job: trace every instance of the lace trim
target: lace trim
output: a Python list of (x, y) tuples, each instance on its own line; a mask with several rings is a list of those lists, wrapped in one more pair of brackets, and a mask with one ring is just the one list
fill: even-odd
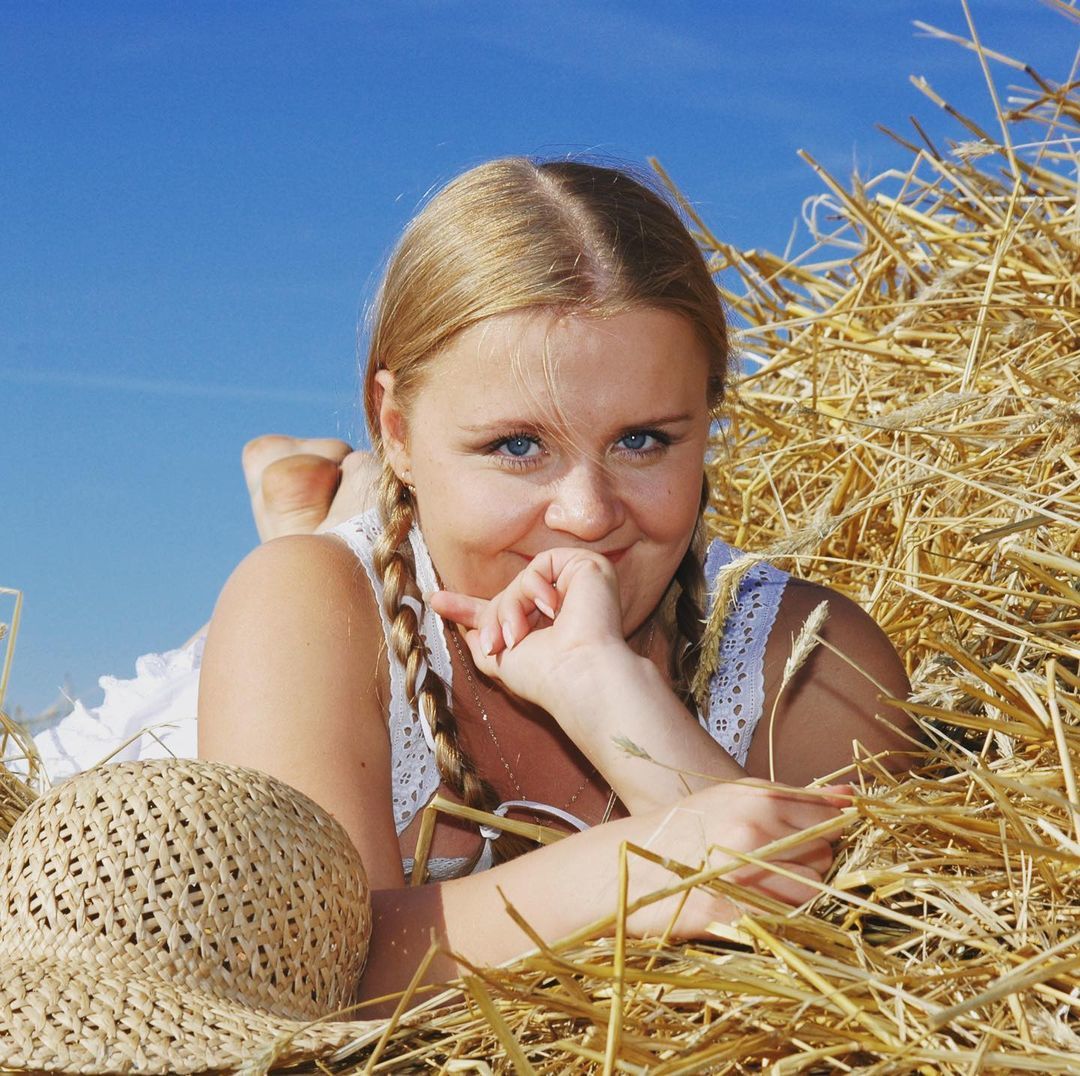
[[(738, 587), (735, 603), (726, 622), (719, 652), (719, 664), (711, 682), (709, 711), (702, 723), (709, 733), (740, 765), (744, 765), (753, 735), (762, 715), (764, 703), (764, 653), (789, 575), (762, 561), (750, 568)], [(705, 568), (706, 583), (711, 593), (719, 570), (742, 554), (718, 539), (709, 548)]]
[[(405, 830), (417, 813), (436, 794), (441, 781), (436, 762), (431, 731), (421, 717), (412, 710), (407, 701), (403, 668), (398, 661), (390, 659), (390, 700), (387, 718), (391, 744), (392, 798), (396, 830), (399, 835)], [(344, 522), (330, 531), (345, 540), (363, 565), (375, 595), (385, 637), (389, 640), (390, 624), (382, 605), (383, 587), (374, 570), (372, 549), (383, 528), (379, 513), (374, 509)], [(451, 695), (452, 667), (440, 617), (425, 606), (420, 628), (427, 647), (426, 659)], [(416, 565), (417, 586), (421, 593), (436, 589), (437, 581), (433, 565), (418, 529), (414, 526), (409, 536)]]

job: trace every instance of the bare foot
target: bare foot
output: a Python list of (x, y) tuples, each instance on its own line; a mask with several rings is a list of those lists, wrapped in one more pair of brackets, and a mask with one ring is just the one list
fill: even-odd
[[(374, 505), (380, 468), (369, 452), (355, 451), (345, 442), (337, 439), (302, 439), (279, 435), (264, 435), (246, 443), (242, 453), (242, 464), (260, 541), (286, 535), (322, 532)], [(207, 623), (185, 643), (185, 648), (206, 635)]]
[(278, 435), (266, 435), (248, 442), (243, 451), (242, 462), (259, 537), (263, 541), (284, 535), (310, 533), (326, 529), (362, 510), (370, 503), (377, 469), (369, 453), (353, 452), (346, 442), (335, 439), (301, 439)]
[(316, 530), (320, 532), (332, 528), (341, 522), (365, 511), (377, 503), (377, 490), (381, 469), (374, 456), (369, 451), (353, 450), (342, 461), (340, 482), (326, 517)]

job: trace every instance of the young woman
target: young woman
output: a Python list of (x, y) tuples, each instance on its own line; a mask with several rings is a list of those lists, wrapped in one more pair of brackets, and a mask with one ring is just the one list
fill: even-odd
[[(871, 751), (906, 748), (903, 714), (880, 703), (880, 685), (899, 697), (907, 688), (901, 665), (879, 629), (851, 602), (763, 565), (748, 576), (728, 620), (718, 670), (700, 701), (691, 692), (711, 579), (733, 553), (720, 542), (705, 548), (703, 464), (728, 369), (729, 343), (718, 292), (691, 237), (666, 199), (623, 172), (582, 163), (508, 159), (474, 168), (435, 196), (408, 228), (389, 264), (372, 319), (365, 400), (377, 479), (377, 507), (318, 534), (286, 535), (259, 547), (235, 570), (215, 609), (202, 661), (198, 726), (200, 756), (267, 771), (310, 795), (341, 821), (362, 856), (373, 889), (375, 925), (362, 992), (372, 998), (405, 985), (434, 935), (469, 962), (498, 963), (533, 947), (504, 906), (509, 901), (540, 936), (555, 939), (614, 910), (620, 845), (630, 841), (692, 867), (838, 817), (844, 794), (797, 788), (850, 764), (855, 740)], [(266, 532), (312, 529), (330, 496), (346, 446), (260, 441), (248, 458), (255, 512)], [(584, 831), (523, 855), (521, 840), (443, 816), (434, 830), (430, 885), (407, 885), (422, 809), (436, 792), (475, 808)], [(831, 843), (820, 838), (804, 841), (782, 857), (786, 875), (742, 868), (739, 880), (795, 904), (808, 898), (832, 861)], [(820, 646), (792, 684), (777, 696), (792, 636), (823, 599), (830, 609), (823, 636), (868, 677)], [(696, 891), (678, 913), (675, 936), (695, 936), (736, 909)], [(634, 914), (629, 927), (639, 933), (668, 929), (678, 906), (671, 899)], [(673, 881), (663, 867), (632, 861), (631, 898)], [(357, 457), (346, 458), (346, 483), (358, 489)], [(455, 973), (448, 958), (432, 967), (432, 978)], [(770, 773), (770, 739), (779, 786), (760, 780)]]
[[(434, 934), (471, 962), (496, 963), (530, 948), (530, 940), (505, 911), (506, 900), (543, 936), (556, 938), (612, 910), (619, 846), (630, 840), (691, 866), (717, 856), (716, 846), (746, 850), (837, 815), (842, 797), (741, 780), (768, 775), (769, 724), (778, 778), (797, 786), (849, 764), (855, 739), (871, 750), (906, 746), (875, 685), (823, 647), (777, 701), (775, 691), (793, 634), (821, 599), (830, 602), (825, 638), (897, 696), (907, 688), (901, 665), (881, 634), (861, 611), (835, 594), (762, 570), (744, 588), (725, 640), (725, 657), (699, 720), (689, 688), (697, 660), (707, 582), (731, 551), (702, 545), (703, 469), (711, 421), (721, 400), (729, 352), (723, 312), (707, 267), (679, 218), (663, 198), (622, 172), (584, 164), (514, 159), (483, 164), (450, 184), (413, 220), (390, 263), (373, 318), (364, 403), (380, 477), (377, 508), (320, 535), (286, 536), (261, 546), (235, 571), (215, 611), (203, 660), (199, 706), (199, 754), (273, 773), (316, 799), (340, 819), (363, 857), (375, 894), (375, 929), (363, 990), (370, 997), (403, 985)], [(447, 818), (435, 827), (433, 885), (406, 886), (421, 810), (436, 791), (474, 807), (547, 822), (567, 814), (591, 829), (514, 858), (520, 842)], [(831, 862), (831, 844), (819, 838), (788, 852), (784, 866), (797, 877), (819, 879)], [(680, 913), (675, 933), (692, 936), (733, 909), (697, 892)], [(814, 892), (790, 877), (750, 871), (743, 880), (793, 903)], [(672, 880), (664, 870), (640, 860), (632, 866), (631, 889), (639, 894)], [(672, 902), (647, 908), (630, 921), (635, 931), (662, 931), (675, 911)]]

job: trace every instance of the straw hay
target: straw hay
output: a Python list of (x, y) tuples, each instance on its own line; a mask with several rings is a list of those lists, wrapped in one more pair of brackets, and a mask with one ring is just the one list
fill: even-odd
[(735, 386), (713, 464), (713, 528), (735, 543), (851, 594), (886, 628), (903, 656), (916, 687), (910, 709), (924, 722), (931, 749), (915, 773), (897, 781), (868, 760), (835, 875), (808, 915), (739, 892), (719, 874), (709, 882), (742, 902), (748, 913), (712, 946), (579, 937), (548, 944), (507, 969), (473, 969), (456, 992), (426, 1001), (404, 1026), (391, 1021), (380, 1044), (340, 1056), (334, 1071), (704, 1072), (1072, 1072), (1080, 1050), (1080, 815), (1075, 772), (1080, 763), (1080, 223), (1077, 176), (1080, 112), (1076, 83), (1061, 88), (1012, 60), (979, 51), (978, 64), (1001, 63), (1026, 79), (994, 131), (983, 131), (917, 82), (931, 100), (954, 113), (962, 143), (936, 148), (921, 133), (895, 137), (911, 156), (910, 167), (844, 186), (804, 154), (826, 189), (806, 204), (811, 243), (797, 258), (728, 248), (699, 221), (700, 239), (723, 277), (750, 370)]
[(0, 587), (0, 764), (0, 820), (0, 841), (4, 838), (13, 823), (35, 796), (35, 789), (40, 786), (42, 776), (32, 741), (26, 730), (10, 719), (2, 708), (12, 667), (15, 643), (18, 635), (22, 598), (21, 591)]

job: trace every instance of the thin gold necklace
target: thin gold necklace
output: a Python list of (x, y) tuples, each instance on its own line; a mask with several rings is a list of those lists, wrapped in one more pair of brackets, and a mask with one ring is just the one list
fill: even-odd
[(526, 798), (513, 770), (503, 753), (499, 741), (491, 724), (490, 718), (480, 698), (478, 688), (458, 637), (458, 630), (450, 625), (448, 632), (452, 643), (457, 653), (464, 671), (482, 721), (495, 747), (499, 758), (519, 799)]
[[(527, 799), (515, 774), (503, 752), (489, 715), (481, 700), (477, 683), (472, 672), (471, 661), (467, 658), (461, 645), (456, 627), (451, 625), (447, 627), (447, 632), (457, 653), (483, 724), (489, 734), (501, 763), (519, 799), (523, 802)], [(563, 810), (569, 810), (585, 790), (593, 776), (598, 773), (596, 767), (592, 766), (581, 784), (564, 805)], [(609, 795), (601, 823), (609, 821), (618, 798), (613, 789), (609, 789)], [(643, 649), (644, 656), (648, 656), (652, 646), (656, 624), (654, 619), (650, 624)]]
[[(503, 752), (489, 715), (481, 699), (476, 680), (473, 675), (470, 662), (467, 658), (459, 640), (456, 628), (450, 626), (448, 633), (460, 660), (482, 721), (495, 747), (498, 756), (520, 801), (528, 800), (513, 770)], [(585, 790), (596, 771), (596, 767), (592, 767), (580, 785), (566, 803), (563, 809), (569, 810)]]

